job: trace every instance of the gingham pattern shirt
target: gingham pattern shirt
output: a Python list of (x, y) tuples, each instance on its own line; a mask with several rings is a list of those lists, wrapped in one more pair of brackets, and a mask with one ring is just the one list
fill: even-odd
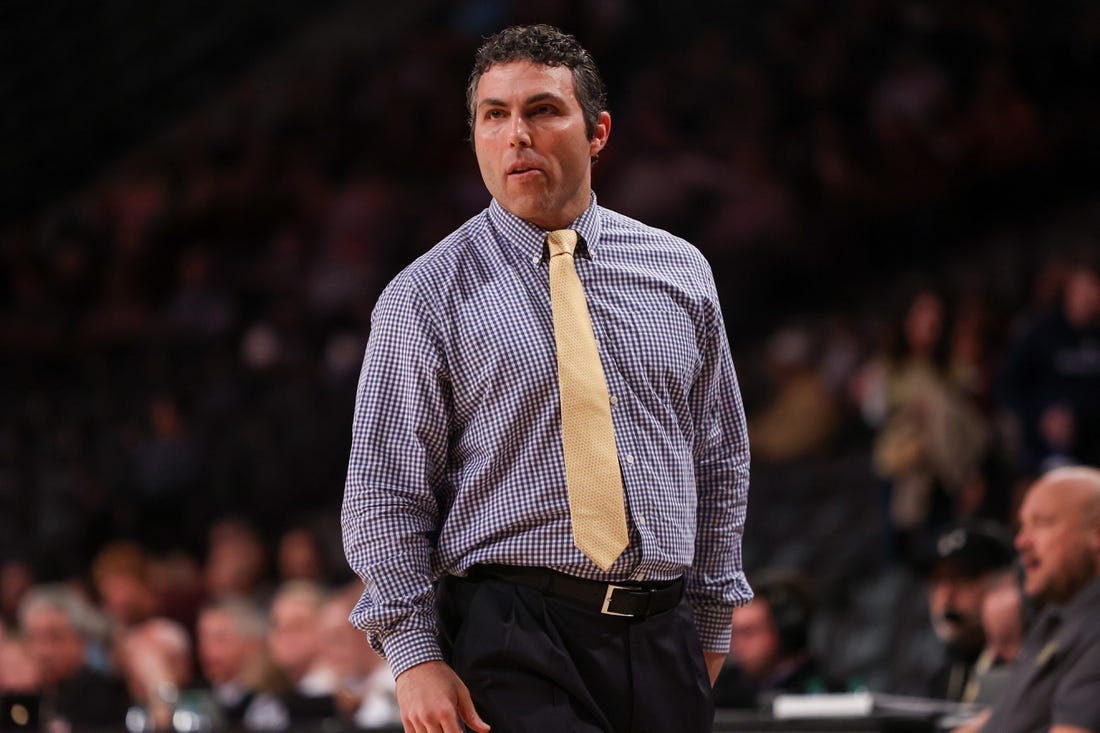
[(432, 581), (447, 573), (460, 575), (479, 563), (541, 566), (600, 581), (670, 580), (683, 575), (705, 650), (728, 650), (731, 610), (752, 598), (741, 564), (741, 541), (748, 492), (749, 454), (743, 409), (711, 271), (701, 254), (685, 241), (598, 206), (593, 195), (591, 206), (571, 225), (581, 237), (576, 264), (587, 298), (608, 386), (627, 504), (631, 544), (609, 571), (603, 572), (573, 546), (560, 429), (560, 410), (544, 231), (509, 214), (495, 201), (398, 275), (377, 300), (358, 388), (342, 520), (346, 556), (366, 587), (350, 619), (388, 660), (395, 675), (416, 664), (440, 658)]

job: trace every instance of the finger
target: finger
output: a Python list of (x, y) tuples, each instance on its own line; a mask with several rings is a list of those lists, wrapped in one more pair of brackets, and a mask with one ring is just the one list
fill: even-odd
[(472, 728), (479, 733), (486, 733), (490, 730), (490, 726), (483, 721), (477, 712), (473, 704), (472, 699), (467, 689), (463, 686), (458, 691), (458, 708), (459, 714), (466, 725)]

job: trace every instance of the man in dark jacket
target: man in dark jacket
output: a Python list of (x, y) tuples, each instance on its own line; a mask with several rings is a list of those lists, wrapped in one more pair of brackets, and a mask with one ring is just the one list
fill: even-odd
[(102, 619), (92, 606), (74, 590), (61, 585), (45, 585), (30, 589), (20, 605), (20, 627), (27, 651), (38, 671), (40, 687), (42, 720), (49, 726), (54, 721), (62, 721), (77, 730), (91, 728), (122, 729), (130, 700), (124, 682), (119, 678), (107, 675), (90, 667), (86, 662), (89, 645), (102, 627)]

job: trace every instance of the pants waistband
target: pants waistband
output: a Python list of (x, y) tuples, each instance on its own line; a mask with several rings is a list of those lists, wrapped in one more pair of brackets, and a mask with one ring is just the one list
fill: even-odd
[(544, 568), (502, 565), (477, 565), (470, 569), (467, 578), (473, 581), (492, 579), (531, 588), (549, 596), (572, 601), (601, 614), (631, 618), (643, 618), (669, 610), (679, 604), (683, 594), (683, 579), (657, 583), (624, 582), (620, 583), (608, 583), (580, 578)]

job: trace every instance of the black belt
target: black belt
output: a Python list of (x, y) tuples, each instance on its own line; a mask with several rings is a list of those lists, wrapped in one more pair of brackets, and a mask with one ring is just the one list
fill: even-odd
[(683, 579), (659, 583), (609, 583), (579, 578), (543, 568), (500, 565), (478, 565), (470, 569), (467, 577), (471, 580), (495, 579), (532, 588), (546, 595), (575, 602), (606, 615), (634, 618), (643, 618), (672, 609), (679, 604), (683, 593)]

